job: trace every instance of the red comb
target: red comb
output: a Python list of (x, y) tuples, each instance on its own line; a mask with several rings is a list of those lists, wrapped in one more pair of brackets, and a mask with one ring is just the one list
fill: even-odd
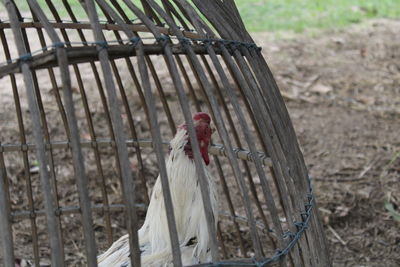
[(209, 124), (211, 122), (211, 118), (210, 117), (207, 113), (203, 112), (198, 112), (193, 115), (193, 120), (196, 121), (202, 120)]

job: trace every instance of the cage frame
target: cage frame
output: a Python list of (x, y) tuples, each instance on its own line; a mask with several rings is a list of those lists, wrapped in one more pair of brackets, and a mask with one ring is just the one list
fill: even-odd
[[(13, 62), (6, 50), (7, 64), (0, 67), (0, 78), (9, 75), (14, 92), (19, 122), (21, 145), (0, 145), (1, 180), (0, 193), (1, 234), (4, 241), (4, 262), (6, 266), (14, 266), (13, 242), (11, 224), (16, 215), (11, 212), (9, 201), (6, 169), (3, 154), (10, 151), (21, 151), (26, 166), (28, 151), (37, 151), (42, 189), (45, 194), (45, 210), (50, 238), (52, 266), (64, 266), (62, 241), (59, 218), (64, 211), (58, 204), (57, 187), (51, 188), (51, 184), (55, 184), (51, 160), (51, 150), (62, 147), (71, 149), (80, 202), (80, 206), (76, 209), (82, 216), (86, 254), (88, 266), (97, 266), (97, 250), (92, 225), (92, 213), (81, 147), (90, 147), (96, 152), (99, 145), (114, 147), (124, 190), (123, 194), (125, 205), (116, 207), (126, 211), (131, 250), (135, 256), (131, 258), (133, 266), (140, 266), (140, 252), (136, 229), (137, 223), (134, 180), (143, 179), (143, 172), (138, 177), (129, 171), (128, 145), (136, 148), (138, 161), (142, 166), (139, 147), (150, 146), (154, 149), (159, 166), (171, 240), (174, 266), (182, 266), (173, 210), (164, 158), (163, 148), (166, 144), (162, 140), (153, 98), (150, 77), (157, 79), (157, 74), (149, 55), (162, 54), (168, 66), (191, 137), (195, 165), (201, 177), (205, 177), (184, 84), (189, 88), (189, 96), (196, 98), (189, 78), (178, 76), (184, 67), (179, 56), (185, 56), (189, 62), (203, 93), (207, 96), (208, 105), (223, 145), (213, 145), (210, 150), (222, 178), (223, 174), (217, 155), (228, 158), (242, 193), (257, 263), (265, 261), (257, 230), (257, 223), (251, 210), (250, 194), (254, 197), (259, 211), (264, 214), (250, 178), (250, 193), (247, 188), (245, 179), (240, 169), (238, 159), (252, 161), (260, 178), (263, 195), (267, 204), (277, 236), (277, 245), (281, 254), (275, 261), (285, 267), (288, 253), (290, 264), (297, 266), (330, 266), (328, 250), (305, 165), (292, 124), (276, 83), (260, 51), (246, 30), (233, 1), (192, 0), (193, 4), (212, 26), (214, 30), (200, 17), (194, 7), (184, 0), (162, 1), (162, 7), (153, 0), (141, 0), (142, 10), (128, 0), (122, 0), (126, 5), (140, 20), (143, 24), (133, 25), (117, 1), (91, 0), (80, 1), (85, 7), (90, 23), (79, 23), (70, 8), (71, 23), (63, 22), (50, 0), (45, 1), (56, 21), (52, 23), (35, 0), (28, 0), (33, 18), (33, 22), (24, 22), (13, 0), (3, 0), (11, 21), (4, 23), (0, 21), (0, 35), (4, 49), (9, 49), (3, 29), (12, 29), (20, 58)], [(100, 62), (107, 96), (102, 99), (110, 108), (107, 113), (111, 135), (111, 140), (97, 140), (91, 128), (91, 141), (81, 142), (72, 97), (71, 80), (69, 66), (73, 66), (75, 74), (80, 77), (78, 63), (90, 61), (95, 72), (94, 60)], [(137, 87), (151, 129), (152, 141), (137, 140), (135, 128), (129, 117), (132, 139), (127, 138), (124, 133), (117, 93), (121, 94), (125, 109), (130, 110), (114, 59), (118, 58), (124, 58)], [(43, 109), (41, 105), (35, 70), (47, 68), (56, 85), (52, 67), (59, 67), (64, 95), (56, 95), (57, 104), (62, 116), (68, 138), (66, 142), (52, 143), (47, 133)], [(23, 75), (32, 119), (35, 145), (26, 143), (15, 78), (16, 72)], [(290, 233), (301, 233), (289, 251), (284, 251), (291, 243), (284, 240), (285, 234), (282, 229), (265, 171), (264, 166), (269, 167), (279, 192), (286, 217), (293, 223), (289, 225)], [(262, 140), (263, 152), (258, 151), (236, 96), (218, 56), (223, 59), (246, 101), (246, 108), (253, 115), (251, 119), (257, 130), (255, 134)], [(217, 232), (212, 217), (206, 179), (199, 179), (208, 223), (213, 262), (219, 263)], [(230, 112), (222, 100), (222, 109), (218, 103), (225, 92), (241, 125), (249, 149), (245, 151), (236, 132), (231, 141), (221, 113), (228, 114), (228, 125), (233, 124)], [(94, 46), (72, 47), (65, 29), (75, 29), (85, 43), (81, 29), (92, 29), (95, 37)], [(35, 28), (45, 51), (37, 55), (32, 55), (26, 33), (27, 28)], [(151, 32), (158, 44), (145, 45), (136, 32)], [(111, 47), (103, 35), (102, 30), (113, 31), (118, 41)], [(254, 261), (250, 260), (226, 261), (223, 266), (250, 266)], [(29, 197), (31, 211), (20, 217), (30, 216), (34, 230), (37, 211), (33, 209), (32, 196)], [(133, 65), (127, 61), (132, 55), (138, 59), (139, 78), (133, 72)], [(163, 102), (170, 128), (176, 131), (168, 104)], [(95, 6), (95, 2), (107, 17), (107, 23), (100, 23)], [(39, 255), (37, 241), (33, 241), (35, 264), (39, 265)], [(110, 206), (105, 197), (104, 205), (97, 208), (110, 212)], [(42, 30), (50, 37), (52, 44), (47, 47)], [(228, 200), (231, 216), (235, 217), (232, 202)], [(160, 83), (156, 83), (156, 88), (161, 97), (163, 93)], [(120, 31), (128, 37), (128, 45), (120, 37)], [(172, 44), (169, 35), (178, 39), (179, 44)], [(204, 55), (209, 55), (214, 73)], [(224, 192), (229, 195), (227, 185), (223, 183)], [(216, 76), (220, 79), (224, 88), (219, 87)], [(177, 26), (176, 20), (183, 25), (184, 31)], [(108, 213), (108, 231), (110, 236), (110, 218)], [(201, 110), (197, 100), (195, 100), (196, 109)], [(245, 172), (250, 173), (249, 167), (245, 164)], [(55, 30), (59, 28), (63, 41)], [(65, 7), (69, 5), (67, 0), (62, 0)], [(185, 21), (191, 22), (193, 32)], [(84, 86), (80, 83), (80, 91), (84, 92)], [(101, 166), (100, 159), (96, 158), (97, 164)], [(164, 20), (168, 28), (161, 25)], [(309, 213), (306, 221), (303, 215)], [(264, 216), (265, 225), (269, 224)], [(95, 81), (101, 83), (98, 76)], [(29, 172), (26, 177), (29, 184)]]

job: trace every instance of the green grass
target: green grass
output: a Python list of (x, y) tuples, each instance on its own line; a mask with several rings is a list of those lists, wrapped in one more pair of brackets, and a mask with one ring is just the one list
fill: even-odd
[[(85, 12), (78, 0), (69, 0), (68, 2), (75, 15), (76, 15), (78, 19), (83, 19), (88, 20)], [(64, 7), (62, 1), (60, 0), (52, 0), (52, 2), (57, 9), (57, 10), (59, 14), (63, 19), (68, 18), (69, 18), (68, 13)], [(45, 12), (45, 13), (50, 19), (54, 19), (52, 18), (50, 9), (48, 8), (45, 0), (37, 0), (37, 1), (41, 7)], [(29, 6), (27, 1), (23, 0), (24, 1), (17, 1), (18, 8), (21, 10), (25, 11), (29, 11)], [(97, 14), (101, 14), (100, 10), (101, 9), (97, 8), (99, 12)]]
[(357, 23), (367, 19), (376, 18), (400, 18), (400, 0), (235, 0), (248, 31), (288, 31), (301, 32), (307, 29), (334, 28), (346, 26), (353, 23)]
[[(357, 23), (370, 18), (400, 18), (400, 0), (235, 0), (246, 26), (249, 31), (287, 31), (302, 32), (307, 29), (319, 29), (343, 27), (353, 23)], [(78, 0), (70, 0), (69, 2), (77, 15), (82, 19), (86, 17), (85, 13), (80, 5)], [(60, 6), (59, 11), (62, 17), (67, 17), (66, 11), (62, 7), (61, 0), (53, 0), (56, 6)], [(26, 1), (17, 1), (19, 7), (24, 10), (28, 10), (28, 6)], [(45, 10), (47, 14), (51, 13), (46, 9), (45, 0), (37, 0)], [(128, 11), (128, 15), (135, 16)], [(1, 4), (0, 8), (4, 8)], [(120, 4), (123, 1), (119, 0)], [(133, 1), (138, 3), (138, 0)]]

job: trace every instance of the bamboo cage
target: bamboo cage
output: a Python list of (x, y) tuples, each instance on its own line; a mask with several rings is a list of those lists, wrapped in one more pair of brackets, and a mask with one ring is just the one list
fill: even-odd
[[(165, 160), (168, 144), (180, 123), (187, 121), (189, 136), (195, 136), (191, 115), (198, 110), (210, 113), (216, 130), (210, 150), (212, 157), (210, 168), (217, 181), (220, 198), (220, 218), (216, 228), (210, 218), (208, 222), (213, 263), (203, 263), (197, 266), (330, 266), (329, 254), (310, 181), (291, 121), (275, 81), (258, 47), (247, 32), (233, 0), (139, 0), (95, 0), (25, 1), (4, 0), (0, 11), (1, 64), (0, 69), (0, 206), (1, 260), (5, 266), (14, 266), (16, 258), (30, 259), (36, 267), (45, 263), (54, 266), (97, 266), (96, 256), (124, 233), (129, 233), (132, 267), (141, 265), (137, 231), (143, 220), (149, 200), (149, 190), (157, 175), (168, 185)], [(163, 185), (175, 266), (181, 266), (177, 238), (168, 186)], [(201, 165), (200, 155), (193, 145), (195, 166)], [(211, 209), (209, 199), (203, 200), (206, 212)], [(203, 191), (207, 185), (200, 181)]]

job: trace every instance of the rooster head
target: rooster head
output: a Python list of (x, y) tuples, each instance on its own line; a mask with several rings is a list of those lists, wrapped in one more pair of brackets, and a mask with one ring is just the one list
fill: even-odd
[[(208, 150), (211, 139), (211, 134), (212, 136), (213, 131), (210, 125), (211, 120), (210, 116), (206, 113), (202, 112), (198, 112), (193, 115), (193, 121), (197, 137), (199, 144), (200, 152), (204, 161), (207, 166), (210, 161), (209, 159)], [(188, 141), (184, 148), (185, 153), (189, 158), (193, 159), (193, 153), (189, 136)], [(183, 124), (179, 126), (179, 128), (187, 130), (187, 124)]]

